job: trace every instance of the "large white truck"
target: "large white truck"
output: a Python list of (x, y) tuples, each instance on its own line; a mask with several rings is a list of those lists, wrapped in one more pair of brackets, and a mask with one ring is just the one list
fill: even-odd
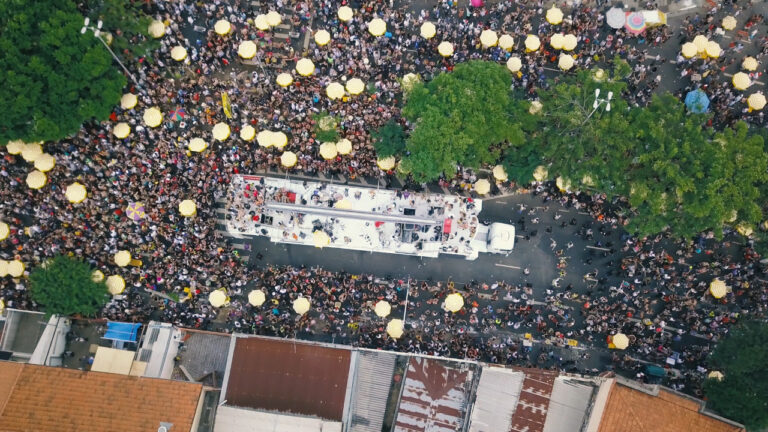
[(513, 225), (501, 223), (491, 223), (490, 225), (480, 224), (472, 244), (475, 253), (466, 258), (471, 260), (476, 259), (480, 252), (500, 254), (507, 254), (513, 250), (515, 243), (515, 228)]

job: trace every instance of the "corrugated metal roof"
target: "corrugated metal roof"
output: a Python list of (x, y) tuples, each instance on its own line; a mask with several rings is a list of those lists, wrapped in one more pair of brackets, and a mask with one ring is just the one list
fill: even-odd
[(549, 406), (543, 432), (567, 432), (571, 431), (578, 432), (584, 422), (593, 395), (597, 388), (595, 386), (563, 377), (558, 377), (555, 381), (550, 398)]
[(470, 427), (470, 432), (487, 432), (510, 431), (511, 418), (516, 408), (525, 376), (523, 372), (495, 367), (483, 367), (476, 393), (476, 400), (472, 412)]

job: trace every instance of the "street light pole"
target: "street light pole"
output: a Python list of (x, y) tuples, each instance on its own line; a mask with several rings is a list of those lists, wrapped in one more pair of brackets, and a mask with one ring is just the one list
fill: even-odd
[(595, 91), (595, 100), (593, 103), (593, 109), (590, 113), (581, 124), (582, 125), (588, 121), (589, 119), (596, 111), (601, 105), (606, 104), (606, 111), (610, 112), (611, 108), (610, 102), (613, 96), (613, 92), (609, 91), (606, 99), (599, 99), (600, 91), (601, 91), (598, 87)]
[(102, 43), (112, 56), (114, 60), (118, 62), (118, 63), (133, 82), (137, 88), (141, 88), (138, 82), (134, 76), (126, 67), (116, 55), (106, 42), (100, 36), (103, 23), (100, 19), (97, 23), (97, 27), (89, 26), (90, 20), (87, 16), (84, 20), (84, 24), (80, 31), (81, 34), (85, 34), (89, 30), (93, 31), (94, 36)]

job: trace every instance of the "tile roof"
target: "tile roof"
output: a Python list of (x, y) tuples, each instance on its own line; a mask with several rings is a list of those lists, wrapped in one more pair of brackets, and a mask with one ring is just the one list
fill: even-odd
[(727, 423), (699, 412), (701, 405), (696, 401), (660, 388), (657, 397), (622, 385), (617, 382), (613, 384), (605, 407), (598, 432), (645, 432), (649, 431), (664, 432), (694, 431), (699, 432), (729, 432), (744, 431), (744, 429)]
[[(0, 362), (0, 403), (7, 395), (7, 402), (0, 412), (0, 432), (116, 431), (127, 432), (155, 432), (162, 422), (173, 423), (172, 430), (178, 432), (191, 430), (202, 388), (200, 384), (95, 372), (88, 372), (35, 365)], [(19, 378), (11, 385), (11, 377), (15, 370)]]

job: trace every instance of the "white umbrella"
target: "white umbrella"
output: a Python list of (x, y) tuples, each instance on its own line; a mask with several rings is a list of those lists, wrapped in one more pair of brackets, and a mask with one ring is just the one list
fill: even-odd
[(487, 29), (481, 33), (480, 38), (481, 45), (485, 48), (489, 48), (497, 45), (498, 41), (498, 37), (495, 31)]
[(188, 145), (188, 149), (191, 151), (196, 152), (201, 152), (205, 150), (206, 149), (208, 145), (204, 139), (200, 138), (194, 138), (189, 141)]
[(296, 164), (297, 160), (297, 156), (294, 152), (288, 151), (287, 151), (282, 154), (280, 158), (281, 162), (281, 165), (286, 168), (288, 168), (292, 167)]
[(171, 56), (174, 60), (179, 61), (183, 61), (187, 56), (187, 50), (182, 46), (177, 46), (171, 49)]
[(304, 297), (300, 297), (293, 301), (293, 308), (296, 313), (300, 315), (304, 315), (309, 311), (310, 307), (310, 301)]
[(374, 309), (376, 315), (383, 318), (387, 316), (391, 313), (391, 306), (387, 301), (381, 300), (376, 303)]
[(342, 21), (346, 22), (352, 19), (354, 13), (352, 9), (350, 7), (346, 6), (341, 6), (343, 7), (340, 7), (337, 13), (338, 18)]
[(399, 319), (392, 319), (387, 325), (386, 330), (387, 334), (394, 339), (398, 339), (403, 335), (404, 327), (403, 321)]
[(153, 20), (148, 27), (148, 33), (154, 38), (161, 38), (165, 33), (165, 26), (163, 22), (157, 20)]
[(266, 298), (264, 292), (260, 290), (254, 290), (249, 293), (248, 298), (249, 303), (254, 306), (260, 306), (265, 302)]
[(163, 118), (162, 112), (156, 107), (152, 107), (144, 111), (143, 120), (146, 125), (150, 127), (155, 127), (159, 126), (162, 122)]
[(256, 131), (254, 127), (250, 125), (246, 125), (242, 127), (240, 131), (240, 138), (246, 141), (250, 141), (253, 140), (256, 134)]
[(319, 153), (325, 160), (329, 160), (333, 159), (337, 156), (338, 152), (336, 148), (335, 143), (330, 142), (326, 142), (321, 144), (319, 148)]
[(106, 285), (110, 294), (115, 295), (121, 294), (125, 288), (125, 281), (122, 276), (118, 275), (112, 275), (106, 278)]
[(135, 94), (129, 93), (125, 93), (121, 98), (120, 104), (123, 109), (131, 109), (135, 107), (138, 101), (137, 97)]
[(336, 148), (338, 153), (344, 155), (349, 154), (352, 150), (352, 145), (351, 141), (345, 138), (343, 139), (342, 139), (336, 143)]
[(269, 30), (270, 27), (267, 18), (266, 14), (258, 14), (254, 20), (254, 24), (257, 28), (258, 29), (264, 31)]
[(621, 333), (616, 333), (612, 338), (612, 342), (616, 349), (618, 349), (623, 350), (627, 348), (629, 344), (629, 340), (627, 336), (625, 334)]
[(227, 123), (220, 122), (215, 125), (212, 131), (213, 138), (219, 141), (223, 141), (227, 139), (230, 135), (230, 128)]
[(357, 78), (353, 78), (348, 80), (345, 86), (347, 91), (352, 95), (358, 95), (362, 93), (365, 87), (364, 83), (361, 79)]
[(34, 167), (38, 170), (42, 172), (47, 172), (51, 170), (55, 165), (55, 159), (51, 154), (43, 153), (35, 159), (34, 163)]
[(463, 308), (464, 304), (464, 300), (461, 294), (457, 293), (452, 293), (447, 296), (445, 300), (445, 309), (453, 313), (457, 312)]
[(227, 303), (229, 299), (225, 292), (221, 290), (215, 290), (209, 294), (208, 298), (209, 302), (212, 306), (217, 308), (223, 306)]
[(254, 57), (257, 51), (257, 45), (253, 41), (247, 40), (242, 42), (241, 42), (238, 48), (238, 55), (242, 58), (246, 59), (250, 59)]
[(270, 27), (275, 27), (279, 25), (280, 25), (282, 21), (281, 16), (278, 12), (274, 11), (271, 11), (266, 14), (266, 20)]
[(293, 80), (292, 76), (288, 73), (280, 73), (276, 78), (276, 83), (282, 87), (286, 87), (291, 85), (293, 81)]
[(116, 124), (113, 130), (113, 135), (119, 139), (124, 139), (130, 134), (131, 130), (130, 126), (126, 123), (123, 122)]
[(130, 263), (131, 259), (131, 255), (129, 251), (125, 250), (121, 250), (114, 255), (114, 259), (115, 263), (116, 264), (121, 267), (125, 267), (126, 266)]
[(319, 46), (323, 46), (327, 45), (330, 41), (331, 37), (329, 32), (325, 30), (319, 30), (314, 34), (314, 39), (317, 45)]
[(505, 50), (510, 51), (514, 46), (514, 39), (511, 35), (505, 34), (501, 36), (500, 35), (498, 42), (499, 47), (500, 47)]
[(440, 55), (444, 57), (448, 57), (452, 56), (454, 52), (454, 48), (452, 43), (446, 41), (442, 41), (438, 46), (438, 51)]
[(494, 177), (497, 181), (507, 181), (508, 177), (507, 173), (502, 165), (497, 165), (493, 168), (492, 172)]
[(420, 30), (420, 35), (426, 39), (430, 39), (435, 36), (436, 32), (436, 28), (434, 24), (428, 21), (426, 21), (421, 25)]
[(565, 54), (561, 54), (558, 63), (558, 65), (562, 70), (566, 71), (571, 69), (574, 65), (574, 59), (571, 55)]
[(310, 59), (306, 58), (301, 58), (296, 64), (295, 70), (302, 76), (307, 76), (311, 75), (315, 70), (314, 63)]
[(332, 100), (341, 99), (345, 95), (345, 91), (344, 86), (337, 82), (332, 82), (326, 86), (326, 91), (327, 97)]
[(380, 18), (375, 18), (368, 23), (368, 30), (371, 35), (378, 37), (384, 35), (387, 29), (386, 22)]
[(614, 29), (618, 29), (623, 28), (626, 22), (626, 15), (624, 11), (619, 8), (613, 7), (606, 12), (605, 16), (606, 24)]
[(187, 217), (193, 217), (196, 213), (196, 204), (194, 201), (187, 199), (189, 200), (184, 200), (180, 202), (178, 208), (181, 215)]
[(511, 57), (508, 59), (506, 64), (508, 69), (512, 72), (517, 72), (521, 69), (522, 65), (522, 62), (520, 58), (515, 56), (516, 57)]
[(474, 186), (475, 192), (481, 195), (484, 195), (490, 192), (490, 182), (485, 179), (481, 179), (476, 182), (475, 182)]
[(226, 35), (230, 33), (231, 29), (231, 25), (229, 21), (222, 19), (216, 22), (214, 26), (214, 31), (219, 35)]

